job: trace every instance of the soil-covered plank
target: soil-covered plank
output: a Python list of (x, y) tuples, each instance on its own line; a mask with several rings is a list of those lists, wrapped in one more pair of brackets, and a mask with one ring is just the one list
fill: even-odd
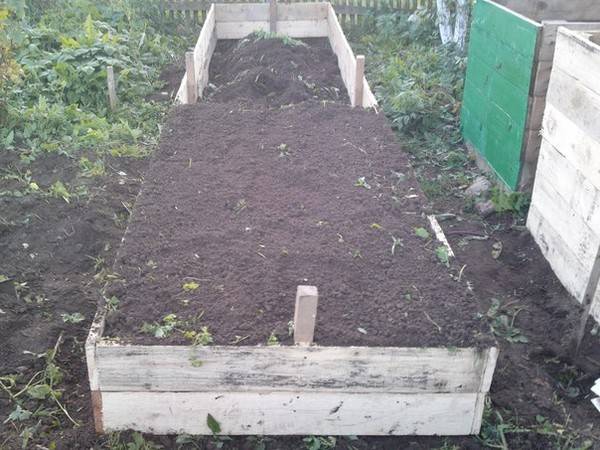
[[(468, 346), (490, 344), (486, 323), (478, 318), (478, 308), (467, 283), (456, 281), (435, 254), (440, 243), (416, 234), (415, 229), (429, 227), (423, 209), (425, 199), (385, 117), (375, 111), (349, 107), (347, 97), (335, 102), (314, 100), (335, 91), (315, 87), (342, 83), (338, 72), (319, 79), (324, 66), (337, 64), (333, 55), (323, 61), (317, 56), (327, 51), (320, 46), (288, 45), (275, 39), (250, 41), (227, 45), (216, 52), (212, 77), (215, 83), (208, 102), (175, 108), (164, 130), (161, 145), (148, 171), (115, 266), (117, 279), (108, 292), (122, 300), (118, 311), (109, 315), (106, 335), (137, 343), (189, 343), (206, 326), (215, 344), (266, 344), (272, 335), (282, 344), (294, 343), (290, 331), (297, 285), (317, 285), (320, 294), (314, 342), (323, 345), (420, 346)], [(257, 77), (245, 77), (254, 65), (246, 56), (254, 52), (255, 61), (267, 61), (259, 73), (270, 72), (276, 79), (253, 104)], [(289, 54), (280, 48), (289, 47), (295, 52), (299, 72), (281, 70)], [(310, 80), (307, 97), (288, 95), (298, 90), (297, 80)], [(235, 100), (217, 98), (228, 90), (236, 93)], [(291, 83), (281, 89), (283, 79)]]

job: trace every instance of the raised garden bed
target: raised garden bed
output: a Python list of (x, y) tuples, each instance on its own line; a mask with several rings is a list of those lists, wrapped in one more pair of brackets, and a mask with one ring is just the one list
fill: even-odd
[[(120, 299), (119, 308), (107, 314), (103, 306), (92, 327), (86, 348), (97, 431), (131, 429), (154, 433), (231, 434), (329, 434), (333, 435), (478, 434), (485, 400), (498, 355), (467, 284), (447, 268), (444, 248), (426, 229), (429, 223), (423, 212), (423, 197), (405, 154), (400, 151), (385, 117), (372, 109), (354, 108), (356, 90), (351, 77), (344, 78), (344, 64), (327, 45), (327, 40), (290, 41), (255, 34), (240, 41), (209, 44), (209, 58), (194, 67), (202, 103), (175, 107), (132, 214), (114, 269), (114, 280), (105, 293)], [(190, 92), (184, 79), (179, 99)], [(323, 8), (322, 4), (299, 4), (290, 6)], [(341, 48), (350, 49), (342, 33)], [(363, 76), (363, 92), (371, 94)], [(200, 38), (211, 38), (204, 28)]]

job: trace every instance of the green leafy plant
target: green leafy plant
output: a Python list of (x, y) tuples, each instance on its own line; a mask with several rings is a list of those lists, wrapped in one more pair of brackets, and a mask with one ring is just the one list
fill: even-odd
[(435, 252), (436, 256), (440, 263), (441, 263), (448, 267), (450, 266), (449, 261), (449, 253), (447, 247), (443, 245), (436, 247)]
[(527, 337), (522, 334), (521, 330), (514, 325), (517, 316), (523, 308), (508, 308), (501, 304), (500, 300), (494, 298), (491, 305), (486, 314), (486, 316), (490, 322), (491, 329), (494, 334), (503, 338), (512, 343), (527, 343), (528, 341)]
[(78, 312), (76, 312), (71, 314), (65, 313), (61, 315), (63, 322), (67, 323), (76, 324), (81, 322), (85, 320), (85, 316)]
[(207, 420), (206, 418), (207, 425), (213, 434), (214, 435), (215, 435), (221, 432), (221, 427), (218, 421), (209, 413), (208, 415), (207, 413)]
[(337, 441), (336, 437), (330, 436), (325, 437), (323, 436), (308, 436), (303, 439), (304, 445), (307, 450), (326, 450), (335, 448)]
[(279, 345), (279, 341), (273, 330), (267, 340), (267, 345), (270, 346), (275, 346)]
[(491, 199), (497, 212), (511, 212), (521, 216), (526, 215), (530, 202), (530, 194), (517, 192), (507, 192), (495, 186), (492, 190)]
[(426, 229), (422, 227), (419, 227), (414, 229), (415, 233), (415, 235), (422, 239), (427, 240), (430, 238), (430, 234)]
[(192, 281), (191, 282), (187, 282), (182, 285), (182, 289), (187, 292), (192, 292), (198, 289), (200, 285), (196, 282)]
[(179, 322), (175, 314), (168, 314), (162, 319), (161, 323), (153, 322), (155, 323), (146, 323), (145, 321), (140, 330), (145, 333), (151, 334), (155, 337), (160, 338), (164, 338), (170, 335)]
[(364, 176), (358, 178), (354, 185), (358, 187), (362, 187), (366, 189), (371, 189), (371, 185), (367, 182), (365, 177)]
[(72, 195), (68, 190), (64, 184), (60, 180), (56, 180), (51, 186), (49, 191), (49, 195), (55, 198), (62, 198), (65, 202), (69, 203)]

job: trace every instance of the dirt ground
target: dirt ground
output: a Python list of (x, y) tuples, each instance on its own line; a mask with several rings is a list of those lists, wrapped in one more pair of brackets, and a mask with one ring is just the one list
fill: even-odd
[[(464, 196), (456, 192), (424, 207), (435, 213), (454, 214), (455, 218), (441, 222), (457, 255), (450, 272), (471, 284), (476, 308), (484, 313), (487, 325), (497, 329), (500, 357), (492, 386), (490, 407), (487, 411), (481, 437), (441, 438), (339, 438), (335, 448), (345, 449), (452, 448), (486, 448), (483, 439), (494, 437), (507, 448), (526, 449), (571, 448), (581, 448), (581, 441), (588, 441), (588, 448), (599, 448), (600, 416), (590, 403), (589, 386), (600, 374), (600, 348), (597, 337), (588, 332), (581, 355), (575, 359), (569, 349), (569, 337), (578, 317), (576, 303), (567, 296), (520, 221), (513, 221), (512, 216), (494, 215), (484, 220), (464, 210)], [(73, 426), (63, 414), (40, 425), (37, 440), (26, 448), (82, 449), (111, 447), (114, 437), (98, 437), (93, 432), (83, 346), (102, 281), (110, 271), (132, 206), (148, 164), (146, 160), (118, 159), (109, 161), (108, 176), (83, 180), (90, 195), (65, 201), (31, 196), (22, 197), (0, 196), (0, 273), (10, 279), (0, 283), (0, 376), (16, 374), (21, 387), (45, 364), (37, 355), (55, 346), (61, 335), (56, 362), (65, 374), (59, 388), (63, 393), (61, 401), (80, 427)], [(46, 187), (58, 179), (68, 182), (80, 181), (76, 161), (49, 155), (37, 160), (31, 169), (35, 179)], [(302, 438), (238, 438), (231, 440), (201, 440), (196, 448), (290, 449), (306, 448)], [(5, 422), (0, 425), (0, 449), (20, 449), (23, 429)], [(13, 411), (15, 405), (4, 392), (0, 392), (0, 423)], [(0, 167), (15, 169), (21, 165), (9, 152), (0, 150)], [(76, 324), (65, 323), (60, 314), (80, 312), (86, 319)], [(153, 441), (165, 448), (178, 448), (174, 437), (153, 437)], [(546, 423), (574, 440), (561, 440), (549, 432), (544, 434)], [(509, 317), (513, 327), (504, 330), (495, 320), (503, 315)], [(0, 181), (0, 191), (12, 189), (11, 181)], [(538, 433), (520, 431), (520, 425), (538, 429)], [(238, 216), (251, 211), (252, 203), (248, 203)], [(504, 437), (493, 436), (500, 428), (506, 431)], [(503, 243), (499, 254), (497, 242)]]

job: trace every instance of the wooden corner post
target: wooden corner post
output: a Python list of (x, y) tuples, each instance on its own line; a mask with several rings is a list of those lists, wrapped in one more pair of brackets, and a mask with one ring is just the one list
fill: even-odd
[(364, 80), (365, 59), (364, 55), (356, 55), (356, 68), (354, 90), (354, 106), (363, 107)]
[(109, 104), (111, 111), (115, 110), (117, 106), (117, 102), (116, 85), (113, 66), (107, 66), (106, 70), (107, 76), (107, 80), (108, 94)]
[(187, 103), (192, 104), (196, 103), (198, 95), (198, 89), (196, 81), (196, 76), (194, 58), (194, 52), (186, 52), (185, 56), (186, 72), (186, 77)]
[(277, 0), (269, 0), (269, 29), (270, 33), (276, 33), (277, 31)]
[(318, 291), (316, 286), (309, 286), (299, 285), (297, 289), (295, 305), (294, 324), (294, 343), (301, 345), (310, 345), (313, 343), (318, 301)]

